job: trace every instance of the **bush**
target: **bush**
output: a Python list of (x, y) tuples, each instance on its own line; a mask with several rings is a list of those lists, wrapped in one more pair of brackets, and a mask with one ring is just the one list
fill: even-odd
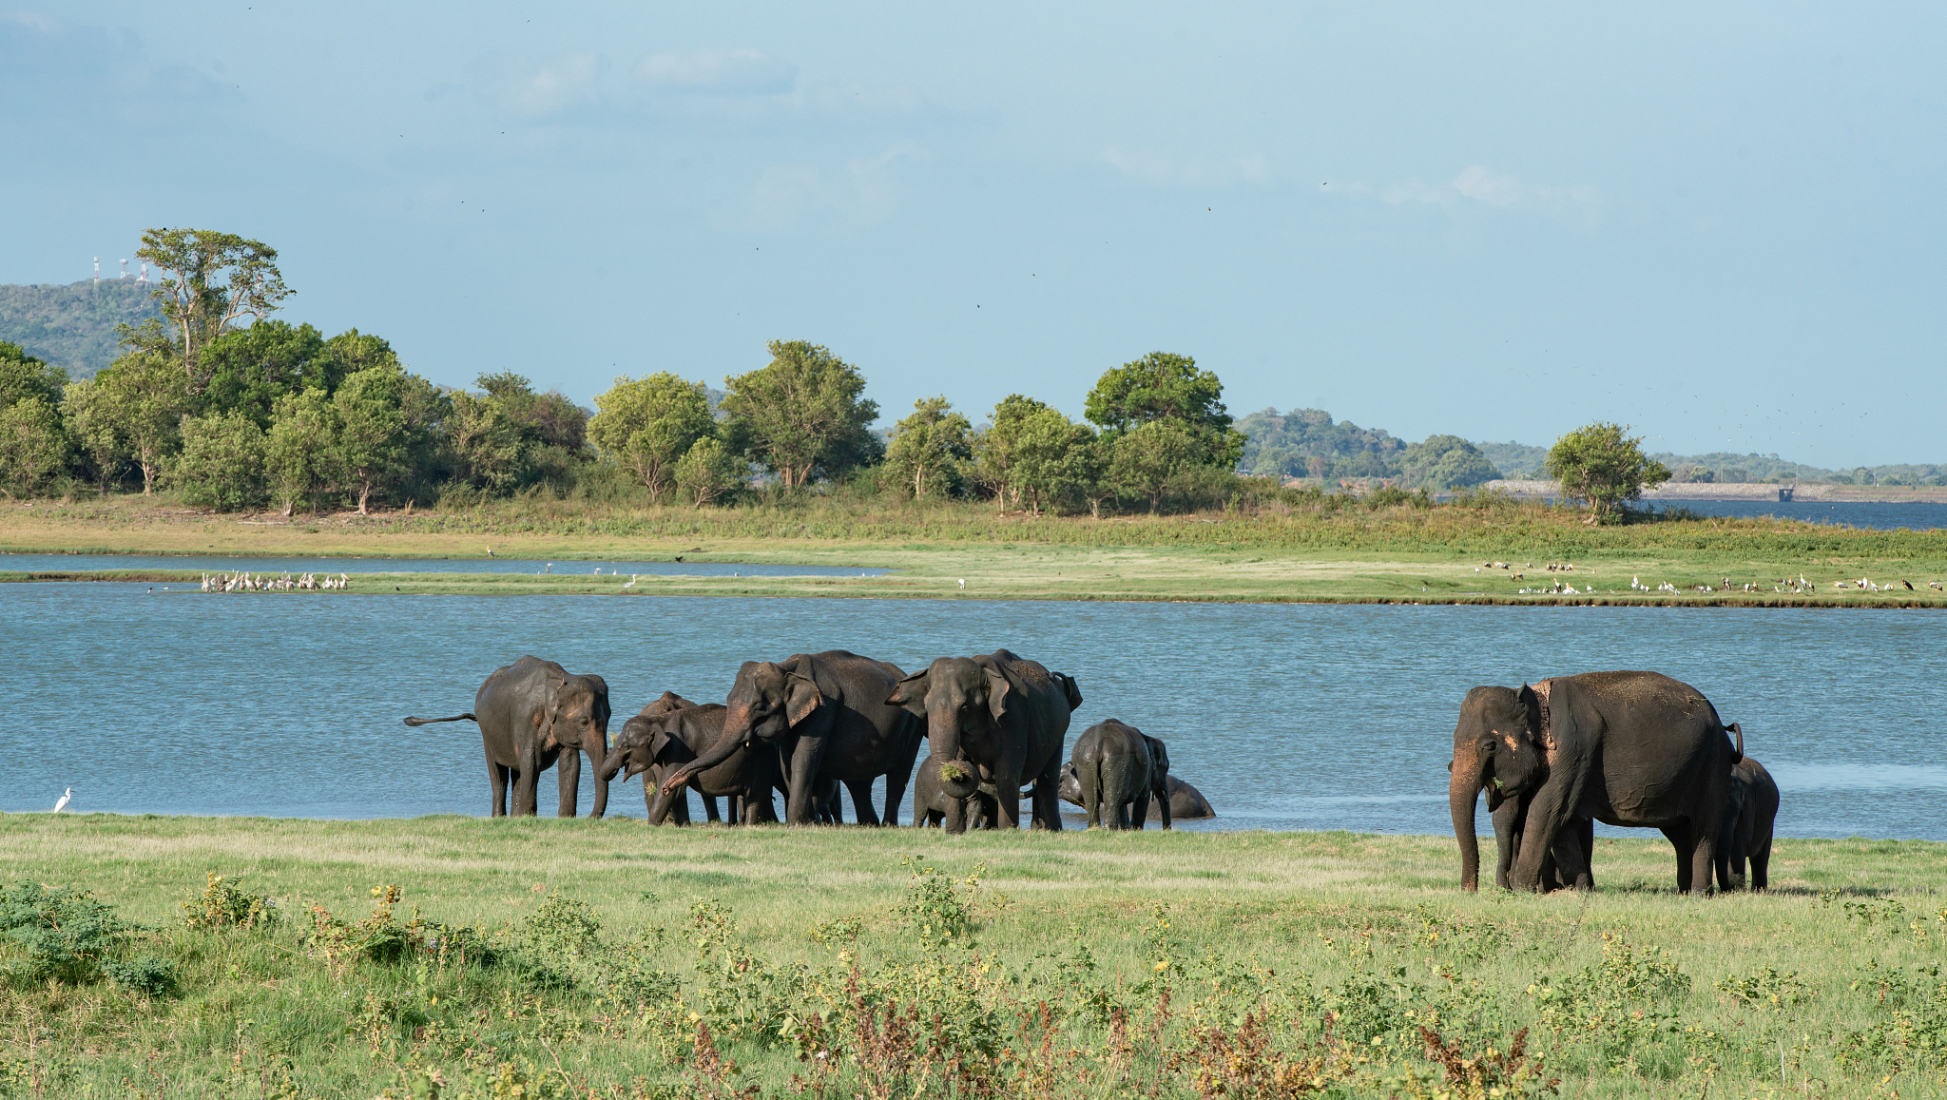
[(70, 443), (56, 406), (43, 397), (34, 396), (22, 399), (0, 410), (0, 487), (17, 496), (34, 496), (47, 491), (60, 478), (68, 463)]
[(92, 898), (86, 891), (21, 883), (0, 892), (0, 943), (11, 958), (0, 970), (17, 984), (36, 985), (52, 980), (73, 985), (88, 984), (100, 979), (103, 959), (124, 945), (132, 928), (108, 905)]
[(200, 897), (181, 904), (185, 914), (184, 926), (191, 928), (215, 928), (232, 927), (251, 928), (266, 927), (274, 923), (277, 915), (270, 900), (265, 896), (248, 894), (213, 872), (208, 874), (205, 891)]

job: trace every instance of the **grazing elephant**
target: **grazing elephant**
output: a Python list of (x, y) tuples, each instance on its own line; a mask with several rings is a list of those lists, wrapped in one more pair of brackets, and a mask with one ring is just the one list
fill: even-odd
[(1216, 814), (1214, 809), (1197, 788), (1173, 775), (1166, 775), (1165, 780), (1171, 817), (1177, 820), (1194, 820), (1214, 818)]
[(1754, 892), (1768, 889), (1768, 867), (1776, 815), (1780, 805), (1780, 793), (1775, 781), (1758, 761), (1746, 756), (1733, 767), (1729, 806), (1720, 837), (1719, 870), (1719, 888), (1727, 891), (1746, 886), (1745, 864), (1749, 861), (1749, 886)]
[[(1586, 818), (1621, 827), (1658, 827), (1672, 842), (1678, 857), (1678, 889), (1699, 894), (1710, 892), (1718, 836), (1728, 803), (1731, 767), (1741, 756), (1741, 730), (1723, 725), (1711, 703), (1691, 686), (1657, 673), (1625, 671), (1558, 677), (1519, 689), (1476, 687), (1465, 698), (1455, 732), (1450, 781), (1450, 809), (1462, 856), (1462, 888), (1476, 890), (1479, 860), (1473, 813), (1475, 798), (1487, 786), (1491, 810), (1510, 797), (1521, 800), (1519, 837), (1509, 878), (1512, 889), (1539, 890), (1544, 863), (1552, 850), (1563, 880), (1575, 882), (1587, 874), (1587, 854), (1581, 846), (1579, 820)], [(1735, 749), (1726, 735), (1739, 734)]]
[[(606, 778), (626, 766), (625, 779), (643, 771), (648, 823), (659, 825), (672, 818), (679, 824), (689, 824), (688, 801), (684, 787), (664, 791), (663, 780), (677, 768), (696, 759), (699, 751), (719, 741), (726, 708), (720, 704), (692, 704), (671, 693), (667, 694), (624, 725), (604, 772)], [(684, 786), (703, 797), (708, 821), (719, 821), (716, 798), (727, 797), (731, 821), (751, 824), (776, 820), (770, 794), (777, 781), (776, 754), (767, 746), (738, 748), (721, 764), (692, 776)]]
[(608, 781), (600, 776), (607, 757), (607, 724), (611, 714), (606, 683), (599, 675), (570, 675), (558, 663), (527, 656), (492, 673), (476, 692), (475, 711), (445, 719), (405, 718), (407, 726), (463, 720), (475, 720), (481, 729), (492, 789), (492, 816), (507, 816), (507, 791), (510, 775), (514, 784), (513, 815), (536, 816), (538, 772), (558, 763), (559, 817), (576, 816), (582, 752), (587, 753), (598, 777), (591, 816), (601, 818), (607, 809)]
[[(914, 822), (916, 826), (939, 827), (951, 812), (955, 801), (944, 792), (941, 769), (948, 762), (936, 754), (929, 753), (920, 763), (915, 773), (914, 784), (915, 793)], [(998, 812), (993, 787), (984, 784), (972, 797), (976, 802), (973, 819), (968, 827), (978, 829), (996, 829)]]
[(935, 659), (927, 670), (901, 679), (887, 700), (924, 720), (932, 752), (955, 766), (956, 778), (941, 767), (942, 790), (952, 801), (944, 826), (947, 833), (963, 833), (968, 826), (966, 802), (982, 785), (993, 785), (1000, 829), (1019, 828), (1019, 792), (1026, 781), (1034, 782), (1032, 819), (1034, 827), (1061, 830), (1057, 794), (1060, 753), (1072, 710), (1083, 700), (1073, 679), (1002, 649), (987, 657)]
[[(823, 815), (820, 804), (834, 781), (850, 789), (859, 824), (881, 824), (871, 805), (871, 783), (880, 776), (887, 778), (885, 824), (894, 826), (925, 728), (905, 710), (886, 701), (904, 674), (895, 666), (845, 651), (793, 655), (784, 662), (744, 662), (730, 692), (721, 737), (702, 756), (665, 777), (663, 788), (674, 791), (699, 773), (722, 764), (743, 747), (759, 742), (776, 747), (787, 792), (787, 823), (809, 825)], [(835, 796), (828, 803), (834, 817), (837, 810)]]

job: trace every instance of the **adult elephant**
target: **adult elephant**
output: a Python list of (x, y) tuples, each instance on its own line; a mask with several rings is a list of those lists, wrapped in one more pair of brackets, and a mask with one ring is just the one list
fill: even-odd
[(1573, 882), (1587, 875), (1587, 856), (1579, 835), (1582, 818), (1618, 826), (1659, 828), (1672, 842), (1678, 857), (1678, 889), (1701, 894), (1710, 892), (1718, 836), (1727, 805), (1731, 766), (1741, 757), (1741, 742), (1735, 749), (1713, 705), (1696, 689), (1656, 672), (1620, 671), (1557, 677), (1518, 690), (1477, 686), (1463, 700), (1450, 767), (1450, 808), (1462, 856), (1462, 888), (1476, 890), (1480, 855), (1474, 829), (1474, 801), (1484, 787), (1490, 788), (1490, 808), (1500, 809), (1502, 799), (1520, 799), (1520, 828), (1509, 878), (1512, 889), (1533, 891), (1541, 887), (1545, 862), (1552, 851), (1563, 881)]
[(738, 749), (721, 764), (693, 776), (684, 787), (671, 791), (662, 790), (662, 780), (676, 769), (698, 758), (699, 751), (715, 744), (720, 739), (726, 708), (720, 704), (695, 704), (669, 692), (624, 724), (602, 773), (605, 780), (623, 770), (623, 780), (643, 772), (647, 820), (656, 826), (673, 819), (677, 824), (689, 824), (687, 789), (696, 791), (703, 800), (708, 821), (718, 822), (717, 798), (728, 798), (730, 820), (748, 825), (776, 820), (770, 796), (777, 779), (776, 753), (768, 746)]
[(1062, 747), (1072, 710), (1083, 700), (1073, 679), (1003, 649), (985, 657), (935, 659), (926, 670), (901, 679), (887, 700), (924, 720), (932, 752), (953, 768), (941, 767), (942, 789), (952, 801), (944, 826), (949, 834), (967, 830), (967, 800), (986, 784), (995, 789), (999, 828), (1019, 828), (1019, 794), (1024, 782), (1033, 781), (1032, 820), (1034, 827), (1061, 830), (1057, 793)]
[(556, 663), (525, 655), (512, 664), (495, 670), (477, 691), (474, 712), (438, 719), (405, 717), (407, 726), (466, 720), (476, 721), (480, 728), (492, 786), (492, 816), (508, 816), (507, 791), (512, 779), (514, 816), (535, 816), (538, 811), (538, 773), (558, 763), (559, 817), (576, 816), (582, 752), (587, 753), (598, 778), (591, 816), (601, 818), (607, 809), (608, 781), (600, 776), (607, 757), (607, 725), (611, 714), (607, 686), (601, 676), (570, 674)]
[(842, 783), (851, 791), (859, 824), (881, 824), (871, 805), (870, 786), (880, 775), (886, 778), (885, 824), (894, 826), (925, 728), (906, 711), (886, 701), (904, 674), (896, 666), (846, 651), (795, 655), (782, 662), (744, 662), (729, 694), (722, 732), (714, 746), (664, 779), (663, 789), (673, 791), (697, 774), (720, 765), (746, 745), (775, 745), (788, 794), (786, 822), (811, 825), (820, 815), (820, 796), (834, 783)]

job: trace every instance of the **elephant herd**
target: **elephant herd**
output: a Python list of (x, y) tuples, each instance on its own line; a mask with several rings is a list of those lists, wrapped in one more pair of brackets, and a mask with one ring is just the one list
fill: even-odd
[[(1032, 828), (1061, 830), (1060, 800), (1083, 806), (1090, 826), (1142, 829), (1153, 799), (1164, 829), (1176, 819), (1215, 816), (1196, 789), (1170, 775), (1165, 743), (1115, 718), (1087, 728), (1062, 760), (1071, 714), (1083, 701), (1075, 679), (1003, 649), (981, 657), (942, 657), (910, 676), (890, 663), (839, 650), (741, 665), (724, 703), (695, 703), (668, 691), (624, 723), (612, 749), (607, 741), (610, 712), (606, 682), (530, 656), (495, 671), (477, 691), (474, 712), (443, 719), (406, 718), (407, 725), (464, 720), (479, 722), (491, 780), (494, 816), (519, 815), (536, 813), (538, 773), (557, 765), (561, 817), (577, 812), (581, 752), (588, 754), (597, 778), (593, 814), (605, 814), (609, 783), (642, 774), (649, 822), (690, 821), (688, 791), (698, 793), (712, 822), (723, 798), (732, 823), (777, 822), (775, 795), (781, 794), (790, 825), (840, 822), (840, 787), (850, 792), (857, 823), (894, 825), (909, 782), (915, 782), (914, 822), (958, 833), (970, 828), (1017, 829), (1025, 796)], [(1678, 890), (1699, 893), (1745, 885), (1765, 890), (1779, 789), (1760, 763), (1744, 755), (1741, 726), (1724, 726), (1711, 702), (1690, 686), (1655, 672), (1625, 671), (1561, 676), (1516, 688), (1477, 686), (1462, 701), (1449, 768), (1449, 795), (1465, 890), (1477, 889), (1480, 862), (1473, 807), (1485, 791), (1497, 847), (1496, 884), (1516, 890), (1590, 889), (1594, 823), (1660, 829), (1676, 849)], [(871, 788), (884, 779), (884, 813), (874, 811)], [(931, 751), (914, 769), (922, 740)]]
[[(493, 816), (512, 814), (537, 813), (539, 772), (557, 766), (561, 817), (576, 814), (582, 753), (587, 753), (597, 778), (593, 815), (605, 814), (609, 783), (643, 774), (648, 821), (689, 823), (689, 790), (700, 794), (709, 820), (719, 821), (717, 799), (726, 799), (728, 821), (747, 824), (777, 821), (775, 794), (783, 794), (787, 824), (837, 823), (840, 819), (840, 787), (850, 792), (857, 823), (894, 825), (923, 739), (932, 751), (918, 766), (913, 818), (955, 833), (974, 828), (1018, 828), (1021, 798), (1029, 798), (1032, 827), (1061, 830), (1060, 799), (1084, 806), (1091, 824), (1141, 829), (1153, 797), (1165, 829), (1174, 818), (1215, 816), (1196, 788), (1169, 775), (1164, 743), (1113, 718), (1084, 732), (1067, 764), (1061, 758), (1072, 711), (1083, 701), (1075, 679), (1004, 650), (977, 657), (942, 657), (911, 676), (883, 661), (837, 650), (742, 665), (723, 704), (693, 702), (668, 691), (624, 723), (612, 748), (608, 743), (609, 691), (600, 676), (569, 674), (558, 664), (528, 656), (494, 671), (476, 693), (474, 711), (448, 718), (405, 718), (408, 726), (472, 719), (480, 728), (491, 780)], [(885, 782), (884, 813), (873, 809), (872, 786)]]
[(1659, 828), (1675, 847), (1679, 891), (1708, 894), (1714, 873), (1720, 889), (1743, 886), (1748, 860), (1750, 888), (1764, 890), (1780, 791), (1760, 763), (1744, 755), (1741, 726), (1724, 726), (1714, 706), (1695, 688), (1653, 671), (1584, 673), (1549, 679), (1519, 688), (1478, 687), (1467, 693), (1455, 731), (1449, 783), (1452, 818), (1461, 853), (1463, 888), (1477, 889), (1479, 858), (1474, 822), (1475, 798), (1485, 790), (1498, 844), (1497, 885), (1518, 890), (1545, 890), (1559, 886), (1590, 889), (1593, 824)]

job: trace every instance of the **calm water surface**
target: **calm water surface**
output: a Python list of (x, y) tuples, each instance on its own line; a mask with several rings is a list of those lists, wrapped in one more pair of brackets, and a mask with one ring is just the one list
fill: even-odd
[(315, 557), (254, 557), (0, 553), (0, 571), (39, 572), (68, 572), (129, 569), (158, 569), (219, 572), (288, 573), (502, 573), (576, 575), (608, 575), (631, 574), (679, 576), (881, 576), (887, 569), (806, 565), (652, 561), (601, 561), (583, 560), (554, 562), (495, 559), (430, 559)]
[(1767, 517), (1804, 522), (1887, 530), (1905, 528), (1917, 531), (1947, 528), (1947, 504), (1923, 502), (1796, 501), (1789, 503), (1769, 501), (1667, 500), (1647, 503), (1652, 510), (1680, 507), (1701, 515), (1744, 518)]
[[(8, 656), (0, 811), (46, 810), (72, 784), (78, 811), (362, 817), (486, 812), (489, 792), (477, 731), (468, 723), (406, 729), (401, 716), (460, 713), (491, 669), (529, 652), (608, 678), (619, 722), (668, 687), (694, 699), (721, 699), (742, 660), (845, 647), (916, 669), (935, 656), (1011, 648), (1076, 676), (1087, 699), (1070, 733), (1117, 716), (1169, 741), (1176, 773), (1201, 787), (1222, 815), (1207, 827), (1449, 833), (1444, 783), (1458, 703), (1470, 686), (1588, 670), (1655, 667), (1696, 685), (1747, 732), (1748, 750), (1774, 772), (1785, 792), (1781, 834), (1947, 839), (1947, 770), (1941, 733), (1947, 618), (1930, 611), (1314, 606), (542, 596), (508, 597), (307, 595), (247, 600), (155, 593), (134, 585), (0, 584), (0, 639)], [(611, 812), (642, 815), (639, 782), (613, 788)], [(543, 774), (541, 806), (551, 808), (553, 775)]]

